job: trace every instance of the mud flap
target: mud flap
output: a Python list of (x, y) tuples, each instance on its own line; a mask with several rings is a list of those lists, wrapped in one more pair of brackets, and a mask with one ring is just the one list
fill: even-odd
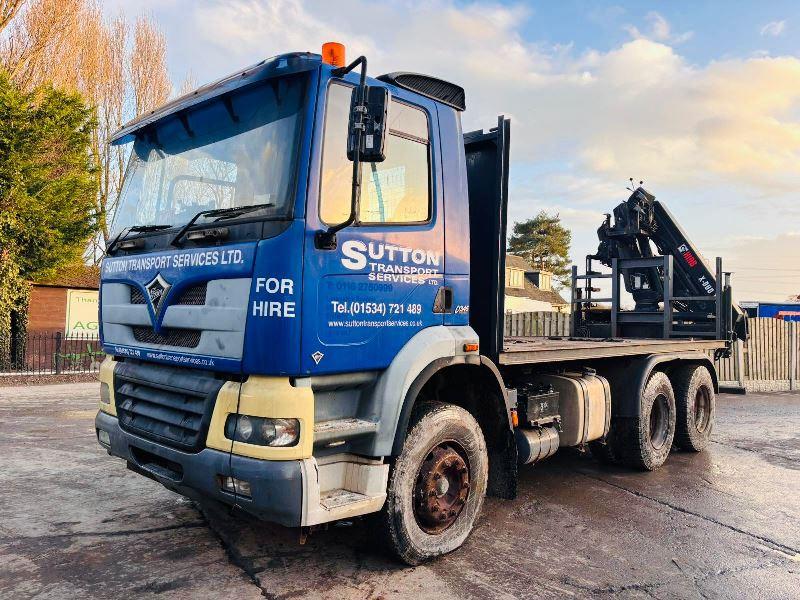
[(516, 498), (518, 489), (518, 452), (513, 430), (504, 428), (502, 435), (504, 439), (502, 444), (498, 444), (489, 450), (489, 468), (487, 490), (487, 494), (491, 496), (509, 500)]

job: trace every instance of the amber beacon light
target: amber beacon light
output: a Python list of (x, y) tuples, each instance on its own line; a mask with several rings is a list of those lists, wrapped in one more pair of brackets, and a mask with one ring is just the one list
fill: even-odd
[(322, 47), (322, 59), (324, 63), (329, 64), (335, 67), (343, 67), (345, 64), (345, 48), (343, 44), (336, 42), (325, 42)]

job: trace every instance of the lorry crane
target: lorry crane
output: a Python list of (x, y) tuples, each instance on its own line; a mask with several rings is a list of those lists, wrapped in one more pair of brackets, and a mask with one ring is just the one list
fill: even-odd
[[(680, 335), (688, 331), (691, 335), (724, 336), (730, 342), (747, 339), (747, 324), (745, 312), (732, 301), (730, 283), (724, 282), (719, 305), (721, 309), (717, 314), (717, 274), (715, 274), (669, 210), (650, 193), (640, 186), (632, 190), (630, 197), (613, 210), (613, 219), (610, 213), (598, 230), (599, 246), (596, 254), (589, 256), (587, 260), (598, 260), (607, 267), (612, 267), (614, 259), (621, 259), (632, 266), (619, 267), (619, 273), (635, 303), (634, 311), (638, 316), (635, 322), (625, 323), (624, 336), (659, 337), (665, 299), (665, 277), (663, 265), (642, 264), (642, 259), (654, 258), (653, 245), (660, 256), (671, 257), (672, 278), (668, 278), (671, 288), (674, 323), (672, 329), (673, 334)], [(591, 310), (584, 310), (579, 316), (583, 326), (597, 325)], [(655, 318), (646, 319), (648, 313)], [(593, 270), (587, 265), (587, 272)]]
[(726, 346), (724, 337), (507, 338), (502, 335), (510, 121), (502, 116), (490, 130), (462, 133), (460, 116), (466, 107), (464, 88), (434, 77), (402, 71), (369, 78), (365, 56), (345, 65), (343, 46), (326, 43), (321, 55), (303, 52), (278, 55), (183, 96), (121, 127), (110, 143), (134, 144), (113, 227), (116, 235), (101, 266), (100, 317), (104, 359), (95, 427), (99, 444), (134, 471), (192, 499), (213, 499), (261, 519), (303, 528), (375, 513), (380, 534), (397, 558), (412, 565), (455, 550), (468, 538), (487, 494), (514, 498), (519, 465), (541, 461), (565, 446), (589, 447), (598, 457), (648, 471), (662, 466), (674, 444), (696, 452), (706, 447), (713, 425), (717, 378), (709, 353)]

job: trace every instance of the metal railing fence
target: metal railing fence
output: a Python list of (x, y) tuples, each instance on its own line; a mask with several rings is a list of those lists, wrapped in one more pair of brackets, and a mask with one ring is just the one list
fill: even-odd
[(60, 331), (54, 332), (36, 332), (7, 335), (0, 334), (0, 375), (36, 375), (59, 374), (90, 373), (98, 371), (104, 356), (99, 340), (96, 335), (86, 334), (75, 334), (67, 337)]

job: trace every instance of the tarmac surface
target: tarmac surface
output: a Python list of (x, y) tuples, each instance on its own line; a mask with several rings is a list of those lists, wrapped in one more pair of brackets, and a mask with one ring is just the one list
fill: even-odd
[(720, 395), (713, 444), (702, 454), (674, 452), (663, 469), (651, 474), (606, 467), (577, 452), (563, 452), (537, 466), (523, 468), (519, 497), (513, 501), (487, 499), (481, 521), (463, 549), (418, 568), (406, 568), (376, 551), (367, 521), (359, 520), (314, 533), (301, 546), (299, 532), (232, 515), (215, 505), (200, 507), (127, 470), (121, 460), (107, 456), (96, 441), (92, 422), (96, 411), (97, 383), (78, 384), (0, 388), (0, 598), (154, 597), (207, 598), (501, 598), (800, 598), (800, 393)]

